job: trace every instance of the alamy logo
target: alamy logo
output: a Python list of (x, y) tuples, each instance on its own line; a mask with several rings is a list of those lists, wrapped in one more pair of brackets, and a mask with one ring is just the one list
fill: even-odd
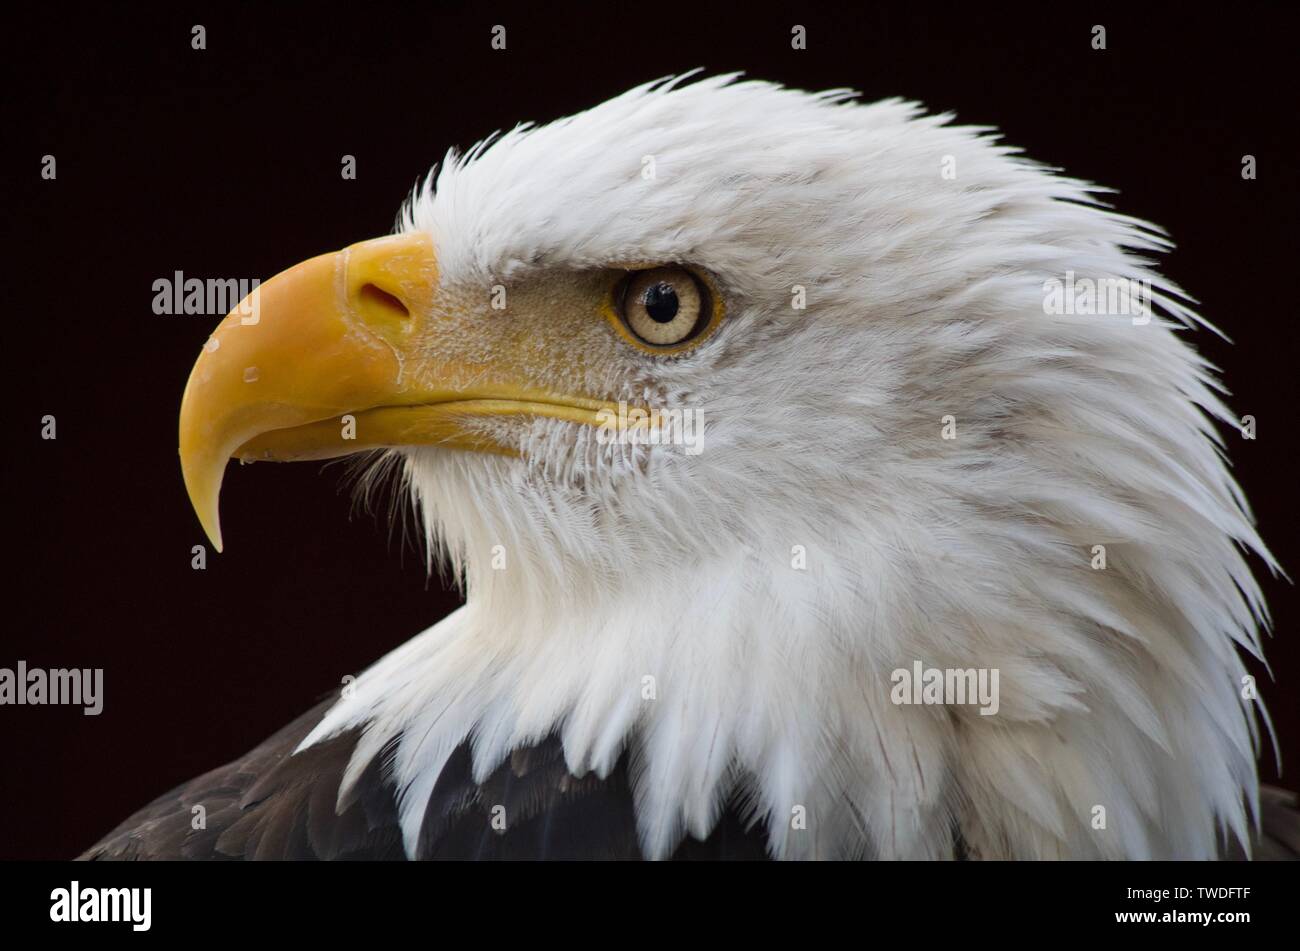
[(1150, 281), (1125, 278), (1077, 278), (1074, 271), (1068, 270), (1063, 281), (1055, 277), (1045, 281), (1043, 287), (1043, 311), (1048, 315), (1113, 316), (1131, 317), (1133, 325), (1140, 326), (1150, 322), (1152, 314), (1152, 289)]
[(224, 316), (231, 313), (239, 313), (241, 324), (254, 325), (260, 321), (260, 279), (213, 279), (185, 278), (183, 272), (177, 270), (171, 278), (160, 278), (154, 281), (152, 287), (154, 291), (153, 312), (159, 315), (187, 315)]
[(50, 920), (56, 922), (130, 922), (134, 931), (148, 931), (151, 926), (151, 888), (81, 888), (79, 882), (74, 879), (68, 888), (56, 888), (51, 893)]
[(910, 671), (904, 668), (895, 669), (891, 675), (891, 701), (897, 705), (980, 705), (979, 713), (983, 716), (995, 715), (999, 708), (999, 670), (995, 668), (925, 668), (920, 661), (915, 661)]
[(16, 669), (0, 668), (0, 705), (83, 705), (85, 715), (98, 715), (103, 709), (103, 669), (56, 669), (28, 668), (26, 662), (19, 660)]
[(610, 409), (600, 409), (597, 414), (598, 423), (597, 440), (600, 445), (620, 444), (641, 445), (684, 445), (687, 455), (698, 455), (703, 450), (704, 422), (702, 409), (680, 408), (661, 410), (649, 410), (638, 407), (629, 407), (626, 401), (619, 400), (617, 413)]

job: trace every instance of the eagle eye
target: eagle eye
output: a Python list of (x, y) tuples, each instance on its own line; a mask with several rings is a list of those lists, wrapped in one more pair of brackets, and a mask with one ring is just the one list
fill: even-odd
[(670, 266), (632, 272), (623, 283), (618, 307), (621, 320), (636, 340), (653, 348), (673, 347), (689, 342), (700, 334), (711, 322), (711, 309), (708, 305), (706, 290), (694, 274), (682, 267)]

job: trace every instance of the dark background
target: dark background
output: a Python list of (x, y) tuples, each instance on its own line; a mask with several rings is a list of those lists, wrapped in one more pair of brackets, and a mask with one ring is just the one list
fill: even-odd
[[(1293, 14), (1239, 4), (1201, 17), (1186, 6), (1139, 14), (1083, 3), (1074, 14), (1037, 8), (957, 14), (930, 3), (832, 10), (795, 2), (768, 14), (743, 3), (706, 7), (632, 3), (581, 6), (426, 3), (406, 10), (373, 3), (221, 9), (181, 2), (155, 11), (115, 5), (10, 14), (4, 29), (5, 228), (5, 595), (0, 666), (104, 667), (106, 708), (98, 718), (64, 707), (0, 707), (0, 857), (71, 857), (152, 797), (249, 749), (351, 675), (444, 615), (459, 599), (425, 574), (422, 556), (389, 531), (386, 516), (355, 515), (340, 467), (261, 465), (228, 477), (221, 504), (228, 551), (191, 570), (191, 546), (205, 542), (185, 495), (175, 453), (178, 404), (192, 362), (218, 318), (153, 315), (151, 282), (178, 269), (193, 277), (268, 277), (301, 259), (388, 231), (409, 188), (444, 152), (524, 120), (553, 120), (653, 78), (701, 65), (811, 88), (854, 86), (869, 99), (901, 94), (970, 123), (996, 125), (1034, 157), (1118, 190), (1121, 210), (1163, 224), (1179, 245), (1163, 265), (1235, 344), (1198, 332), (1194, 341), (1224, 372), (1235, 411), (1258, 417), (1258, 440), (1227, 434), (1230, 453), (1271, 547), (1291, 572), (1300, 565), (1294, 528), (1297, 326), (1293, 297), (1298, 153)], [(1290, 767), (1300, 759), (1298, 595), (1288, 581), (1263, 579), (1276, 624), (1268, 655), (1282, 690), (1256, 665)], [(341, 155), (357, 155), (358, 180), (340, 179)], [(42, 415), (57, 416), (58, 441), (40, 440)], [(808, 50), (790, 49), (793, 23), (808, 27)], [(490, 28), (507, 26), (508, 50), (490, 50)], [(40, 158), (57, 156), (58, 180), (40, 180)], [(1241, 180), (1241, 156), (1257, 156), (1258, 180)], [(190, 27), (207, 26), (207, 51), (192, 51)], [(1106, 25), (1108, 50), (1091, 50), (1091, 26)], [(1261, 770), (1276, 777), (1271, 752)]]

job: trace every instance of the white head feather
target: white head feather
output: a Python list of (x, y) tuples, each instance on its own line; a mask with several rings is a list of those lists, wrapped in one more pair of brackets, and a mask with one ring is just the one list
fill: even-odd
[[(1143, 256), (1169, 247), (1155, 227), (1099, 207), (1092, 187), (1025, 160), (987, 134), (896, 100), (860, 106), (842, 90), (818, 95), (725, 77), (642, 86), (583, 113), (540, 128), (519, 128), (446, 163), (405, 208), (401, 227), (434, 236), (444, 288), (477, 288), (552, 268), (581, 269), (625, 261), (690, 262), (717, 276), (729, 317), (708, 344), (647, 374), (611, 369), (602, 394), (704, 409), (707, 443), (698, 456), (671, 445), (612, 452), (571, 424), (544, 420), (517, 434), (523, 460), (419, 448), (399, 455), (432, 546), (452, 559), (468, 590), (466, 606), (370, 668), (304, 744), (364, 725), (348, 782), (392, 739), (407, 847), (415, 842), (427, 797), (447, 755), (471, 736), (477, 775), (486, 777), (514, 747), (558, 730), (571, 771), (608, 771), (628, 747), (643, 851), (665, 857), (686, 833), (704, 838), (729, 799), (766, 820), (774, 856), (949, 857), (957, 829), (975, 855), (990, 857), (1212, 857), (1225, 830), (1243, 839), (1256, 796), (1254, 703), (1242, 699), (1239, 646), (1257, 654), (1265, 610), (1242, 549), (1267, 555), (1226, 466), (1210, 418), (1232, 424), (1211, 369), (1179, 336), (1199, 319)], [(890, 673), (920, 660), (928, 667), (999, 669), (1000, 711), (985, 718), (972, 707), (894, 705)], [(1044, 284), (1067, 274), (1151, 281), (1157, 318), (1045, 315)], [(508, 552), (508, 571), (491, 570), (493, 546)], [(792, 286), (806, 287), (807, 309), (791, 309)], [(1092, 569), (1093, 545), (1106, 546), (1106, 570)], [(794, 545), (806, 549), (806, 570), (791, 567)], [(1106, 829), (1094, 828), (1094, 806), (1106, 808)], [(949, 414), (958, 438), (940, 438)]]

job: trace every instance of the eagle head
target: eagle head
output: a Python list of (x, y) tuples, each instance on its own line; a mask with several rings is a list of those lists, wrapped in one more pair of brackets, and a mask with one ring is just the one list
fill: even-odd
[[(194, 507), (218, 546), (217, 497), (227, 459), (318, 459), (370, 450), (415, 503), (432, 555), (465, 585), (466, 606), (371, 667), (302, 745), (363, 726), (340, 797), (379, 753), (400, 795), (404, 835), (413, 842), (441, 765), (468, 738), (476, 776), (486, 776), (522, 744), (558, 735), (570, 773), (605, 775), (627, 754), (643, 852), (667, 856), (686, 835), (705, 838), (728, 806), (765, 825), (771, 854), (786, 856), (940, 857), (962, 848), (989, 857), (1211, 857), (1225, 832), (1244, 839), (1255, 796), (1255, 717), (1237, 647), (1257, 654), (1265, 609), (1244, 552), (1271, 562), (1226, 465), (1214, 420), (1234, 426), (1211, 368), (1183, 339), (1201, 319), (1149, 258), (1170, 245), (1159, 229), (1101, 206), (1095, 188), (1028, 160), (990, 134), (898, 100), (859, 105), (847, 91), (813, 94), (727, 77), (648, 84), (552, 125), (519, 127), (442, 162), (404, 206), (396, 233), (305, 262), (267, 282), (216, 330), (194, 367), (181, 410), (180, 455)], [(914, 703), (898, 676), (920, 670), (997, 672), (995, 703)]]

